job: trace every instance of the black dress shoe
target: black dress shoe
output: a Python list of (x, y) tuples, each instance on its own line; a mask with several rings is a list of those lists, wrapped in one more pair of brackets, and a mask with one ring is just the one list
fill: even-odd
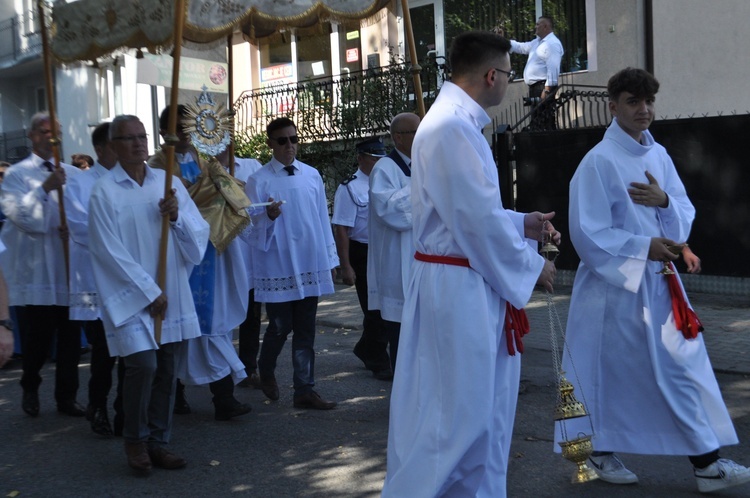
[(184, 385), (179, 384), (176, 390), (175, 401), (173, 411), (174, 414), (182, 415), (187, 414), (191, 414), (192, 412), (191, 408), (186, 398), (184, 390)]
[(39, 403), (38, 392), (34, 391), (24, 391), (23, 395), (22, 404), (22, 408), (24, 412), (33, 417), (37, 417), (39, 414), (40, 407)]
[(373, 371), (373, 375), (377, 380), (392, 381), (393, 379), (393, 374), (390, 368), (386, 368), (388, 369), (377, 370), (379, 371)]
[(320, 396), (317, 392), (311, 390), (299, 396), (294, 396), (293, 404), (295, 408), (325, 410), (329, 410), (334, 408), (337, 404), (336, 402), (330, 402), (323, 399)]
[(75, 401), (67, 401), (63, 402), (57, 402), (57, 411), (63, 414), (75, 417), (84, 417), (86, 414), (86, 410), (80, 405)]
[(250, 413), (252, 409), (250, 405), (242, 403), (235, 399), (233, 399), (228, 403), (219, 403), (215, 404), (215, 420), (220, 421), (227, 421), (232, 418)]
[(261, 377), (261, 389), (264, 394), (271, 400), (275, 401), (279, 399), (279, 390), (276, 378), (272, 376), (268, 378)]
[(108, 417), (108, 413), (106, 407), (98, 407), (93, 410), (93, 414), (89, 420), (91, 424), (91, 428), (94, 433), (104, 436), (113, 436), (113, 431)]

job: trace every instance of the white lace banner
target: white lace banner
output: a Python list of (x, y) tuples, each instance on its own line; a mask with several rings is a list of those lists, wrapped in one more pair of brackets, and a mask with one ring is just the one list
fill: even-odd
[[(52, 17), (54, 25), (51, 47), (53, 54), (62, 61), (93, 60), (120, 48), (154, 48), (171, 44), (174, 21), (174, 0), (78, 0), (66, 3), (60, 0), (54, 4)], [(282, 28), (312, 26), (327, 19), (362, 19), (370, 16), (388, 4), (392, 0), (187, 0), (184, 35), (185, 40), (197, 42), (210, 42), (227, 36), (238, 28), (252, 37), (268, 36)]]

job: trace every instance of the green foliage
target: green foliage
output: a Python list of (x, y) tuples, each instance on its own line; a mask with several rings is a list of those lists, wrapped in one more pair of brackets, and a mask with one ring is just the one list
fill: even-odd
[(245, 131), (240, 133), (235, 134), (235, 156), (243, 158), (253, 158), (257, 159), (263, 164), (271, 160), (271, 151), (266, 142), (267, 138), (265, 133), (260, 133), (252, 135)]

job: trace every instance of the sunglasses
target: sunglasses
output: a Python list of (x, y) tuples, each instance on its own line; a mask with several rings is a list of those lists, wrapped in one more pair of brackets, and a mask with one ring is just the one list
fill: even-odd
[(294, 136), (286, 137), (286, 136), (274, 138), (269, 137), (269, 139), (275, 141), (279, 146), (283, 146), (287, 144), (287, 141), (291, 142), (291, 144), (297, 144), (298, 142), (298, 136), (296, 135), (292, 135)]

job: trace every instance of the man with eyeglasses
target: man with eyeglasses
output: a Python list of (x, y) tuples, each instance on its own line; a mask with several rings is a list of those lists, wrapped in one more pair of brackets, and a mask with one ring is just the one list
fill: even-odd
[(341, 182), (335, 193), (333, 215), (334, 235), (341, 264), (340, 267), (344, 284), (355, 286), (359, 303), (364, 315), (362, 335), (352, 351), (379, 380), (392, 380), (392, 372), (388, 355), (386, 350), (387, 342), (380, 312), (368, 306), (368, 282), (367, 278), (369, 207), (369, 177), (376, 162), (386, 155), (385, 146), (381, 137), (373, 137), (356, 144), (358, 171)]
[(527, 42), (519, 42), (511, 39), (511, 53), (527, 54), (528, 58), (523, 74), (524, 81), (529, 87), (529, 102), (537, 109), (530, 127), (537, 129), (555, 129), (554, 108), (549, 102), (543, 103), (547, 99), (554, 99), (557, 90), (561, 61), (564, 51), (562, 44), (553, 32), (554, 26), (554, 19), (547, 15), (539, 17), (536, 26), (536, 38)]
[(370, 197), (368, 230), (369, 240), (367, 268), (368, 302), (371, 310), (379, 310), (384, 323), (385, 339), (389, 347), (391, 372), (395, 371), (405, 289), (414, 252), (412, 237), (411, 178), (411, 156), (412, 144), (420, 122), (419, 115), (407, 112), (396, 115), (390, 123), (390, 132), (395, 148), (385, 157), (377, 161), (369, 178), (369, 193)]
[(399, 350), (390, 405), (387, 470), (382, 497), (449, 496), (503, 498), (506, 494), (506, 475), (520, 376), (520, 338), (505, 326), (508, 303), (521, 309), (528, 301), (536, 283), (551, 291), (555, 273), (554, 263), (544, 259), (524, 238), (538, 241), (545, 232), (559, 242), (559, 234), (548, 224), (554, 213), (521, 213), (503, 209), (495, 161), (482, 129), (492, 122), (485, 109), (500, 104), (508, 87), (510, 42), (498, 35), (485, 31), (465, 32), (455, 38), (449, 54), (453, 82), (445, 82), (438, 97), (420, 125), (412, 147), (412, 175), (411, 192), (413, 239), (416, 245), (403, 310)]
[(38, 416), (40, 409), (38, 390), (42, 380), (40, 374), (56, 336), (56, 376), (54, 393), (58, 412), (73, 416), (82, 416), (86, 413), (76, 400), (81, 342), (81, 329), (69, 320), (69, 296), (63, 245), (68, 244), (68, 234), (60, 231), (58, 189), (63, 187), (67, 178), (82, 173), (77, 167), (61, 163), (55, 166), (52, 147), (53, 133), (49, 113), (39, 113), (32, 116), (29, 134), (32, 144), (32, 154), (7, 170), (0, 192), (0, 203), (7, 218), (1, 236), (7, 249), (0, 257), (0, 263), (8, 284), (10, 305), (15, 307), (21, 335), (23, 362), (23, 374), (20, 381), (23, 389), (22, 410), (32, 417)]
[(296, 159), (298, 144), (297, 126), (289, 118), (277, 118), (267, 125), (267, 143), (273, 153), (272, 159), (248, 179), (245, 190), (253, 203), (269, 201), (273, 203), (253, 216), (252, 256), (255, 296), (258, 301), (265, 303), (269, 324), (264, 336), (258, 363), (262, 391), (271, 400), (278, 400), (280, 395), (275, 373), (277, 359), (289, 334), (293, 332), (292, 343), (293, 378), (294, 388), (293, 404), (295, 408), (326, 410), (334, 408), (337, 403), (324, 400), (315, 390), (314, 371), (315, 358), (314, 347), (316, 314), (319, 295), (334, 293), (333, 272), (339, 263), (329, 219), (325, 188), (321, 177), (316, 169)]
[[(89, 239), (95, 280), (102, 307), (102, 316), (110, 355), (120, 356), (124, 364), (123, 401), (125, 450), (129, 466), (140, 473), (148, 473), (155, 466), (167, 469), (177, 469), (185, 466), (187, 461), (165, 449), (171, 435), (176, 363), (183, 341), (199, 336), (201, 332), (188, 279), (194, 266), (200, 263), (207, 245), (209, 228), (183, 185), (175, 181), (171, 194), (164, 198), (165, 171), (147, 166), (148, 142), (143, 123), (135, 116), (124, 115), (115, 117), (110, 126), (110, 139), (119, 163), (95, 184), (89, 201)], [(156, 281), (162, 220), (165, 215), (169, 220), (165, 290), (161, 289)], [(157, 344), (154, 334), (154, 319), (157, 315), (162, 319), (161, 341)]]

